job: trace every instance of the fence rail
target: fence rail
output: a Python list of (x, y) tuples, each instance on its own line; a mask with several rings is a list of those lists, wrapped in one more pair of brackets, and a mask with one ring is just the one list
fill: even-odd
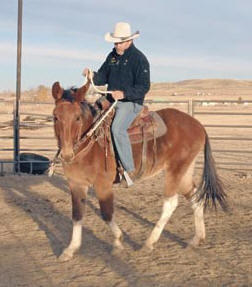
[[(250, 112), (244, 112), (235, 110), (234, 112), (228, 111), (216, 111), (215, 106), (225, 108), (230, 107), (234, 104), (239, 107), (243, 107), (252, 106), (252, 101), (216, 100), (190, 100), (179, 101), (181, 100), (164, 101), (160, 100), (146, 100), (145, 104), (149, 105), (151, 110), (153, 105), (172, 106), (179, 108), (183, 106), (183, 109), (189, 114), (194, 117), (201, 116), (208, 116), (212, 117), (217, 116), (238, 116), (246, 118), (251, 116), (250, 122), (252, 123), (252, 107)], [(52, 118), (51, 114), (41, 113), (35, 113), (24, 111), (20, 112), (20, 116), (30, 116), (36, 118), (40, 117), (40, 120), (44, 118), (47, 123), (35, 123), (20, 121), (20, 127), (43, 128), (48, 127), (52, 127), (52, 124), (48, 124), (48, 121), (51, 122)], [(229, 160), (231, 161), (217, 161), (218, 168), (226, 169), (228, 165), (230, 169), (248, 170), (252, 170), (252, 159), (250, 162), (236, 161)], [(244, 136), (233, 136), (229, 134), (220, 136), (213, 135), (209, 136), (210, 140), (221, 142), (252, 142), (252, 137)], [(226, 149), (214, 148), (211, 150), (216, 154), (221, 153), (225, 154), (242, 155), (252, 155), (252, 150), (246, 149), (235, 149), (231, 143)], [(223, 124), (213, 124), (207, 123), (203, 126), (206, 128), (222, 129), (221, 128), (227, 129), (246, 130), (252, 129), (252, 124), (237, 124), (238, 125), (230, 124), (231, 125)], [(31, 141), (38, 140), (40, 141), (53, 140), (54, 136), (33, 136), (35, 135), (25, 136), (20, 136), (20, 140), (25, 141)], [(55, 148), (27, 148), (21, 147), (19, 152), (56, 152), (57, 149), (55, 145)], [(4, 164), (20, 165), (21, 161), (7, 160), (0, 159), (0, 175), (4, 174)], [(47, 105), (52, 106), (52, 103), (37, 103), (25, 101), (20, 103), (22, 106), (33, 105), (33, 109)], [(0, 105), (7, 105), (11, 106), (15, 101), (0, 99)], [(13, 140), (13, 135), (1, 135), (0, 140), (6, 141)], [(0, 152), (14, 152), (14, 147), (0, 148)], [(0, 123), (0, 128), (8, 128), (12, 122), (7, 123)], [(0, 115), (11, 115), (13, 112), (3, 110)], [(215, 109), (212, 111), (199, 111), (199, 108)], [(32, 170), (32, 164), (38, 161), (29, 161), (31, 166), (31, 172)]]

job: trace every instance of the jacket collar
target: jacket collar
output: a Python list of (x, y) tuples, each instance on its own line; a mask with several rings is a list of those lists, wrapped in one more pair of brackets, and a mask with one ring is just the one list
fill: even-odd
[(134, 43), (132, 43), (128, 49), (124, 51), (124, 54), (122, 55), (117, 54), (116, 50), (117, 49), (113, 48), (113, 53), (116, 57), (120, 57), (129, 56), (132, 52), (133, 51), (136, 49), (134, 45)]

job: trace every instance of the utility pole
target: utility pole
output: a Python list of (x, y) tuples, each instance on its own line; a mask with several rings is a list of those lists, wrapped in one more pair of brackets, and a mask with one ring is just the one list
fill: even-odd
[(19, 124), (20, 120), (19, 111), (20, 100), (21, 90), (21, 66), (22, 44), (22, 10), (23, 2), (22, 0), (18, 0), (18, 16), (17, 37), (17, 64), (16, 85), (16, 99), (13, 112), (14, 121), (13, 119), (14, 139), (14, 160), (15, 162), (13, 168), (15, 173), (20, 171), (19, 154), (20, 145), (19, 130)]

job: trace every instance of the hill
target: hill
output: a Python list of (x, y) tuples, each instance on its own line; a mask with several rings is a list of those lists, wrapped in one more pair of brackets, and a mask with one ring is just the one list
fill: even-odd
[(219, 79), (218, 79), (196, 79), (192, 80), (187, 80), (171, 83), (153, 83), (150, 91), (147, 98), (164, 98), (171, 97), (183, 99), (193, 98), (214, 99), (219, 99), (226, 98), (236, 100), (240, 98), (248, 100), (252, 100), (252, 81), (246, 80)]
[[(224, 99), (222, 98), (233, 100), (252, 100), (252, 80), (244, 80), (222, 79), (194, 79), (192, 80), (187, 80), (176, 82), (172, 82), (152, 83), (151, 88), (146, 98), (147, 99), (166, 100), (173, 99), (185, 100), (189, 98), (206, 99), (211, 100)], [(22, 92), (22, 99), (28, 101), (41, 102), (52, 102), (51, 92), (50, 88), (40, 85), (35, 89), (28, 90)], [(0, 99), (12, 99), (15, 97), (15, 93), (11, 92), (2, 92), (0, 95)], [(90, 99), (96, 93), (91, 87), (89, 91)]]

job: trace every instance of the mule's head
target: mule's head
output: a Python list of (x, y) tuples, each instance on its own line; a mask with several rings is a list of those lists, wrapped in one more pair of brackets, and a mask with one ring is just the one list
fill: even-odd
[(52, 87), (52, 95), (55, 100), (55, 107), (53, 112), (54, 120), (54, 124), (55, 134), (57, 138), (59, 147), (61, 148), (60, 156), (64, 162), (71, 162), (74, 156), (74, 145), (79, 141), (82, 136), (90, 127), (93, 121), (93, 113), (92, 106), (85, 101), (85, 96), (87, 91), (89, 87), (89, 83), (88, 83), (79, 89), (73, 89), (65, 90), (60, 86), (59, 82), (55, 82)]

